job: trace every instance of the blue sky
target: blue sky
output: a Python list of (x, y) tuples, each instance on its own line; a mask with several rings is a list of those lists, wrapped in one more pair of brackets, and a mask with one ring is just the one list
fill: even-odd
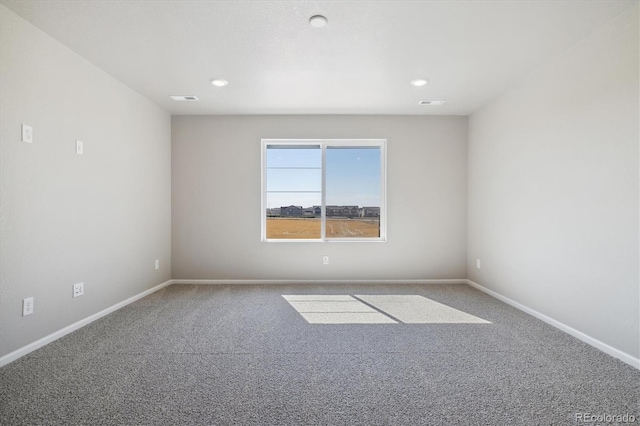
[[(365, 148), (326, 148), (326, 201), (328, 205), (380, 206), (380, 150), (377, 146)], [(277, 149), (269, 148), (267, 152), (267, 208), (272, 208), (291, 205), (299, 205), (305, 207), (321, 204), (321, 149)], [(309, 192), (282, 193), (269, 191), (313, 191)]]

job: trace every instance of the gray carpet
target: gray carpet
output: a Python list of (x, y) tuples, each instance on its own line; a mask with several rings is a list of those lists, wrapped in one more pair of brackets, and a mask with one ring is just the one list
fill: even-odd
[[(0, 425), (44, 424), (137, 425), (326, 425), (533, 425), (580, 424), (574, 413), (621, 415), (630, 414), (640, 419), (640, 372), (560, 331), (465, 285), (251, 285), (217, 286), (172, 285), (56, 341), (0, 369)], [(310, 324), (281, 295), (420, 295), (486, 322), (466, 323)]]

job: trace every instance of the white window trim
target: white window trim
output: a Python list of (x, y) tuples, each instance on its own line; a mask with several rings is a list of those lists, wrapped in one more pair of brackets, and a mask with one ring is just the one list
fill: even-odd
[[(330, 242), (367, 242), (371, 243), (380, 242), (386, 242), (387, 236), (387, 209), (386, 202), (387, 196), (386, 139), (261, 139), (261, 146), (261, 242), (282, 242), (286, 243), (307, 242), (323, 243)], [(266, 150), (267, 145), (320, 145), (322, 150), (322, 180), (321, 199), (322, 203), (321, 218), (321, 236), (325, 234), (326, 213), (325, 209), (326, 203), (325, 185), (326, 181), (325, 160), (326, 146), (373, 146), (380, 147), (381, 175), (380, 225), (380, 237), (376, 238), (329, 238), (307, 239), (266, 239), (266, 185), (267, 181)]]

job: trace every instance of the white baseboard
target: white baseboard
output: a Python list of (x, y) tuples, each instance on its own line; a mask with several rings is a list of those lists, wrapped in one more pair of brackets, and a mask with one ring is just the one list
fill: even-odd
[(471, 286), (493, 297), (537, 318), (550, 325), (561, 330), (598, 349), (640, 370), (640, 359), (617, 349), (603, 342), (588, 335), (565, 324), (511, 299), (485, 287), (471, 280), (466, 279), (467, 283)]
[(247, 280), (231, 279), (173, 279), (171, 284), (214, 284), (221, 285), (228, 284), (232, 285), (239, 284), (467, 284), (467, 279), (418, 279), (396, 280), (309, 280), (305, 279), (301, 280), (294, 280), (290, 279), (278, 280), (251, 279)]
[(62, 329), (48, 335), (38, 340), (1, 357), (0, 358), (0, 367), (7, 364), (68, 334), (127, 305), (140, 299), (171, 284), (172, 284), (172, 279), (165, 282), (116, 304), (88, 317), (74, 323)]

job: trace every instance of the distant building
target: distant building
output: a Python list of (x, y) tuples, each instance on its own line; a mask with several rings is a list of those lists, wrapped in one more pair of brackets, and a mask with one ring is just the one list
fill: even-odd
[(290, 217), (298, 217), (303, 215), (304, 210), (302, 206), (296, 206), (292, 205), (286, 207), (284, 206), (280, 208), (280, 214), (281, 216)]
[(338, 206), (332, 205), (334, 206), (326, 206), (326, 215), (327, 217), (331, 216), (336, 217), (336, 216), (341, 217), (357, 217), (359, 212), (358, 206)]
[(359, 209), (359, 216), (362, 217), (380, 217), (380, 207), (363, 207)]

